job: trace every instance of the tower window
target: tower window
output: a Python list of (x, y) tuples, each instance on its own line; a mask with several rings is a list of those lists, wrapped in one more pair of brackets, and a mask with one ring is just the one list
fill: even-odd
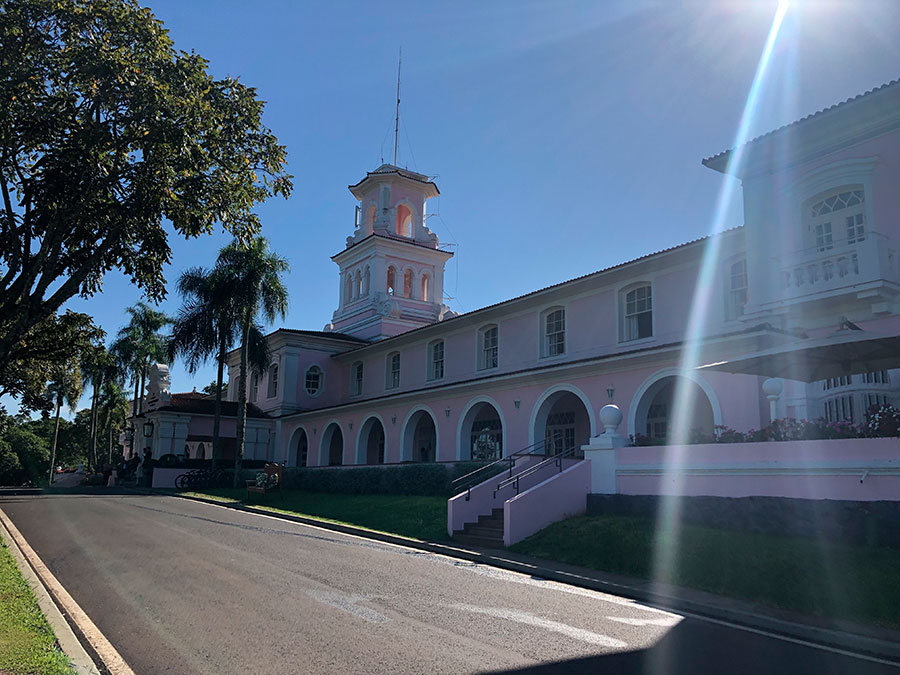
[(412, 298), (413, 280), (413, 273), (411, 269), (407, 269), (404, 274), (404, 284), (403, 293), (404, 297), (408, 298)]
[(351, 379), (350, 396), (356, 396), (361, 395), (363, 391), (363, 362), (359, 361), (354, 364), (351, 369)]
[(396, 234), (406, 237), (413, 237), (412, 226), (412, 212), (410, 208), (404, 204), (400, 204), (397, 208), (396, 223)]
[(387, 270), (387, 276), (386, 293), (392, 296), (395, 294), (396, 272), (394, 266), (389, 266)]
[(444, 376), (444, 340), (436, 340), (430, 344), (428, 350), (429, 355), (428, 380), (434, 380), (442, 379)]
[(399, 352), (394, 352), (387, 357), (387, 367), (386, 388), (391, 389), (398, 388), (400, 385), (400, 376), (401, 358)]
[(423, 274), (421, 281), (421, 299), (424, 301), (428, 301), (430, 292), (429, 284), (430, 280), (427, 274)]

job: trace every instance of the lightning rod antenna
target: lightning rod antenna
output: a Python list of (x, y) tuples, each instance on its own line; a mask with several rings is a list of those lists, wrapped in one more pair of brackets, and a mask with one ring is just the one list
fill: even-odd
[(402, 45), (399, 52), (398, 65), (397, 94), (395, 120), (395, 131), (394, 154), (393, 163), (395, 167), (397, 164), (398, 141), (399, 121), (400, 93), (400, 79), (402, 60)]

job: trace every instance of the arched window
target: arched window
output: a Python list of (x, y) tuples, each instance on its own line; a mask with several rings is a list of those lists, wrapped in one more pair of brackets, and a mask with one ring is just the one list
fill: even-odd
[(350, 396), (354, 396), (361, 395), (363, 391), (363, 362), (359, 361), (359, 362), (354, 363), (351, 369)]
[(374, 204), (369, 206), (367, 214), (367, 218), (366, 221), (369, 226), (374, 226), (376, 214), (376, 207)]
[(743, 258), (731, 264), (728, 269), (726, 305), (726, 318), (729, 320), (735, 320), (743, 315), (748, 296), (748, 281), (747, 274), (746, 259)]
[(421, 281), (421, 299), (424, 301), (428, 301), (430, 292), (429, 284), (430, 280), (427, 274), (423, 274)]
[(362, 279), (361, 273), (358, 269), (355, 274), (354, 289), (354, 297), (358, 299), (361, 295), (361, 291)]
[(396, 233), (401, 236), (410, 237), (413, 235), (412, 228), (412, 211), (406, 204), (401, 204), (397, 206), (396, 225)]
[(436, 340), (429, 344), (428, 351), (428, 380), (438, 380), (444, 377), (444, 340)]
[(652, 298), (652, 290), (650, 284), (644, 284), (625, 292), (624, 298), (622, 333), (622, 341), (628, 341), (652, 337), (653, 333)]
[(404, 274), (403, 287), (403, 296), (407, 298), (412, 298), (413, 278), (413, 273), (411, 269), (407, 269)]
[(348, 273), (345, 278), (345, 302), (348, 303), (353, 299), (353, 289), (352, 276)]
[(311, 365), (307, 370), (305, 376), (305, 391), (311, 396), (315, 396), (319, 394), (322, 388), (323, 376), (323, 370), (317, 365)]
[(861, 186), (840, 188), (824, 198), (816, 198), (808, 208), (809, 232), (813, 239), (812, 243), (819, 252), (833, 248), (835, 242), (851, 244), (864, 240), (866, 235), (865, 228), (865, 211), (864, 192)]
[(269, 376), (267, 398), (273, 398), (277, 396), (278, 386), (278, 365), (273, 363), (269, 368)]
[(387, 276), (386, 293), (392, 296), (395, 294), (396, 272), (394, 266), (389, 266), (387, 270)]
[(386, 363), (386, 388), (391, 389), (398, 388), (400, 384), (400, 378), (401, 358), (399, 352), (394, 352), (388, 355)]
[(370, 269), (367, 265), (363, 278), (362, 294), (368, 298), (370, 291), (370, 282), (371, 278)]
[(486, 326), (479, 330), (478, 338), (479, 342), (478, 369), (482, 370), (498, 367), (498, 349), (499, 345), (498, 336), (498, 329), (497, 325)]
[(204, 443), (200, 442), (198, 446), (197, 451), (197, 458), (200, 459), (204, 459), (205, 457), (206, 451)]
[(544, 312), (542, 326), (543, 331), (542, 350), (542, 356), (547, 357), (559, 356), (565, 353), (566, 349), (566, 320), (564, 308), (552, 308)]
[(254, 372), (251, 379), (251, 393), (250, 400), (253, 402), (257, 402), (258, 400), (259, 378), (259, 374)]

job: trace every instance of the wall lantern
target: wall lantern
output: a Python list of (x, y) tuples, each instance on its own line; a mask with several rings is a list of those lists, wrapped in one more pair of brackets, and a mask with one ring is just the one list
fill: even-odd
[(353, 421), (349, 422), (349, 429), (352, 430), (353, 428), (353, 422), (351, 422)]
[(607, 388), (606, 390), (608, 397), (610, 403), (612, 403), (614, 398), (615, 389), (613, 384), (610, 384)]
[(514, 405), (516, 409), (519, 409), (520, 407), (521, 402), (520, 399), (515, 399), (514, 401)]
[(448, 406), (445, 410), (445, 414), (447, 418), (449, 418), (451, 413), (451, 410)]
[(145, 438), (151, 438), (153, 435), (154, 423), (150, 420), (149, 420), (143, 424), (143, 434)]
[(397, 419), (397, 417), (396, 415), (392, 415), (391, 422), (392, 420), (392, 424), (395, 424)]

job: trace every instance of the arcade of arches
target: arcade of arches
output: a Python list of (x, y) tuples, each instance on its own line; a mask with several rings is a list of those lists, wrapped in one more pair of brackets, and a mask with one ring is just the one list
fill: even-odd
[[(715, 422), (711, 403), (702, 388), (695, 382), (676, 376), (669, 376), (654, 382), (643, 395), (637, 407), (635, 417), (635, 436), (641, 435), (653, 440), (665, 440), (672, 432), (675, 425), (674, 414), (690, 414), (690, 420), (684, 428), (692, 437), (713, 435)], [(676, 396), (682, 396), (685, 398), (676, 404)], [(684, 385), (679, 392), (678, 384), (682, 379)]]
[(577, 457), (583, 456), (581, 447), (589, 442), (591, 431), (591, 416), (585, 405), (577, 395), (570, 391), (562, 390), (551, 394), (541, 405), (536, 416), (534, 430), (535, 450), (551, 456), (571, 452)]
[(503, 434), (502, 423), (498, 412), (494, 406), (487, 402), (481, 402), (471, 407), (465, 416), (461, 428), (459, 441), (461, 445), (459, 455), (462, 459), (481, 460), (495, 460), (503, 456)]
[(436, 461), (436, 430), (434, 420), (426, 410), (419, 410), (408, 420), (403, 439), (403, 457), (405, 461), (432, 462)]

